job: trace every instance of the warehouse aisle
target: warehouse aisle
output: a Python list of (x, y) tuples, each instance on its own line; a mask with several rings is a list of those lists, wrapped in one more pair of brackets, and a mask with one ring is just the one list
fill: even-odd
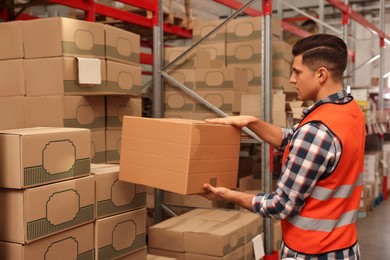
[(389, 246), (390, 244), (390, 199), (385, 200), (387, 201), (382, 201), (366, 218), (358, 219), (357, 223), (358, 229), (358, 237), (360, 245), (362, 260), (386, 260), (390, 259), (390, 250)]

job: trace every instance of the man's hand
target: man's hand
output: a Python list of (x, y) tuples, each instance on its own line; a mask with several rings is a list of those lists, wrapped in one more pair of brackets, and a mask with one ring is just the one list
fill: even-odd
[(249, 124), (258, 120), (256, 117), (252, 116), (240, 115), (242, 116), (231, 116), (223, 118), (207, 119), (205, 119), (205, 122), (209, 123), (218, 124), (224, 124), (231, 125), (242, 128), (242, 127), (246, 127)]
[(230, 190), (224, 187), (215, 187), (207, 183), (203, 185), (203, 189), (204, 189), (206, 193), (202, 194), (201, 195), (207, 199), (210, 200), (214, 201), (217, 200), (222, 200), (226, 201), (227, 197), (227, 194), (229, 191)]

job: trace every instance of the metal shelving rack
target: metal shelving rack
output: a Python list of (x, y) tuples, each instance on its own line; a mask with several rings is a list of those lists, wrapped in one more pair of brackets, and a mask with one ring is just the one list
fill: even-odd
[[(91, 21), (96, 21), (96, 14), (117, 19), (129, 24), (146, 28), (153, 29), (153, 54), (141, 53), (140, 58), (142, 64), (153, 65), (153, 117), (163, 117), (163, 77), (221, 116), (227, 116), (224, 112), (214, 107), (201, 97), (181, 84), (164, 72), (170, 65), (162, 66), (164, 33), (192, 39), (191, 30), (164, 23), (162, 9), (162, 1), (156, 0), (116, 0), (120, 2), (153, 12), (153, 16), (151, 19), (144, 16), (128, 12), (97, 3), (93, 0), (43, 0), (41, 1), (32, 1), (23, 5), (15, 5), (12, 0), (6, 8), (0, 6), (0, 17), (6, 20), (22, 20), (38, 18), (23, 14), (24, 9), (30, 5), (37, 5), (58, 4), (86, 11), (84, 20)], [(263, 54), (261, 65), (263, 73), (262, 79), (264, 103), (264, 120), (270, 123), (271, 85), (271, 28), (272, 0), (262, 0), (262, 12), (250, 7), (253, 2), (261, 0), (248, 0), (248, 4), (243, 4), (235, 0), (210, 0), (234, 9), (239, 10), (228, 18), (224, 23), (242, 13), (252, 16), (263, 16), (262, 50)], [(380, 0), (381, 29), (379, 29), (350, 7), (347, 0), (327, 0), (328, 3), (341, 11), (343, 29), (340, 33), (343, 38), (347, 39), (347, 29), (350, 19), (354, 20), (376, 34), (380, 40), (380, 52), (381, 56), (380, 69), (380, 98), (383, 94), (384, 52), (385, 43), (390, 44), (390, 37), (384, 33), (384, 0)], [(271, 181), (270, 166), (271, 156), (269, 144), (262, 144), (262, 176), (264, 180), (263, 189), (267, 192), (271, 192)], [(265, 259), (275, 259), (272, 250), (272, 225), (270, 219), (265, 219)], [(157, 190), (155, 196), (155, 221), (162, 220), (162, 210), (173, 216), (174, 212), (163, 204), (163, 191)], [(288, 31), (303, 37), (309, 36), (309, 33), (282, 20), (282, 28)], [(324, 17), (324, 0), (319, 0), (320, 19)], [(327, 25), (322, 20), (312, 17), (308, 14), (303, 14), (319, 23), (321, 27)], [(245, 131), (257, 141), (260, 142), (259, 138), (247, 128)], [(379, 108), (383, 112), (383, 99), (379, 98)], [(204, 40), (202, 39), (188, 50), (183, 56), (194, 48)], [(278, 11), (277, 16), (281, 21), (282, 13)], [(20, 12), (15, 14), (15, 8), (21, 8)], [(280, 8), (283, 1), (279, 0), (277, 4)], [(350, 56), (354, 57), (354, 52), (350, 50)], [(205, 37), (206, 40), (214, 31)], [(177, 62), (179, 58), (171, 63)]]

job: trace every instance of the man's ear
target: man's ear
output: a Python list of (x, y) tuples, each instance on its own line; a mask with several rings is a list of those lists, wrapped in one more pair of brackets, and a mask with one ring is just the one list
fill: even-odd
[(329, 76), (329, 71), (324, 67), (320, 67), (317, 71), (317, 76), (320, 83), (324, 83), (328, 78), (330, 75)]

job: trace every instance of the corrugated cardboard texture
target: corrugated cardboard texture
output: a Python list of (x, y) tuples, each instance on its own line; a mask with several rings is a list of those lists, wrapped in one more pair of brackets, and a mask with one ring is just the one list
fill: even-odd
[(141, 98), (125, 96), (106, 96), (106, 129), (121, 129), (123, 124), (123, 116), (137, 116), (142, 117), (142, 100)]
[(29, 59), (31, 58), (56, 57), (63, 56), (105, 58), (105, 53), (104, 46), (105, 42), (104, 29), (104, 25), (100, 23), (96, 23), (68, 18), (56, 17), (54, 18), (45, 18), (26, 21), (22, 22), (24, 42), (25, 58)]
[(226, 46), (227, 65), (236, 64), (248, 63), (252, 63), (261, 64), (261, 60), (262, 50), (261, 39), (257, 40), (241, 42), (228, 42)]
[(0, 33), (1, 37), (0, 44), (0, 60), (16, 59), (20, 59), (24, 57), (23, 42), (22, 25), (22, 21), (13, 21), (11, 22), (4, 22), (0, 23)]
[(63, 127), (63, 116), (64, 118), (63, 96), (55, 95), (57, 96), (50, 96), (24, 97), (24, 114), (25, 116), (24, 127), (28, 128), (31, 127)]
[(0, 241), (0, 259), (25, 260), (29, 260), (44, 259), (48, 260), (69, 259), (94, 259), (94, 225), (91, 223), (44, 238), (28, 244), (24, 244), (11, 243)]
[[(223, 22), (222, 20), (218, 20), (206, 21), (196, 20), (193, 25), (193, 43), (195, 43), (205, 36)], [(207, 42), (225, 42), (226, 36), (226, 26), (223, 26), (222, 28), (208, 38)]]
[[(14, 59), (12, 60), (8, 60), (0, 61), (0, 79), (1, 77), (0, 86), (0, 96), (25, 96), (25, 84), (23, 64), (23, 59)], [(0, 49), (0, 55), (3, 50)], [(1, 25), (0, 27), (0, 34), (1, 32)], [(0, 45), (1, 47), (1, 42)]]
[(95, 202), (94, 176), (88, 176), (75, 179), (37, 187), (24, 190), (0, 189), (0, 194), (2, 198), (0, 205), (3, 210), (0, 214), (0, 218), (5, 227), (0, 230), (0, 240), (4, 241), (20, 243), (26, 243), (84, 224), (91, 222), (95, 220), (94, 210)]
[(140, 63), (140, 36), (134, 33), (114, 27), (115, 26), (106, 25), (104, 26), (105, 32), (105, 47), (106, 59), (130, 64), (138, 66)]
[(87, 128), (93, 130), (105, 130), (105, 101), (104, 96), (64, 96), (64, 127), (74, 127)]
[(124, 182), (119, 180), (119, 165), (110, 165), (108, 164), (103, 167), (96, 168), (93, 164), (90, 172), (95, 175), (96, 195), (96, 208), (97, 212), (96, 216), (98, 219), (104, 217), (125, 212), (144, 207), (146, 207), (146, 190), (145, 186)]
[(210, 182), (215, 185), (236, 188), (240, 141), (240, 129), (226, 125), (207, 124), (201, 121), (178, 119), (156, 119), (133, 117), (125, 117), (123, 126), (120, 168), (120, 179), (129, 182), (141, 184), (182, 194), (203, 193), (203, 183)]
[(95, 227), (95, 247), (97, 251), (97, 255), (96, 259), (111, 259), (128, 254), (134, 251), (144, 248), (146, 244), (146, 208), (142, 208), (137, 210), (97, 220)]
[(86, 129), (68, 128), (41, 128), (31, 128), (4, 130), (0, 132), (0, 145), (4, 150), (0, 152), (0, 174), (2, 177), (0, 183), (0, 187), (9, 188), (22, 188), (35, 186), (43, 184), (61, 181), (67, 179), (83, 176), (90, 174), (90, 131)]
[(23, 128), (24, 126), (24, 97), (20, 96), (17, 96), (13, 97), (0, 97), (0, 129), (10, 129)]

